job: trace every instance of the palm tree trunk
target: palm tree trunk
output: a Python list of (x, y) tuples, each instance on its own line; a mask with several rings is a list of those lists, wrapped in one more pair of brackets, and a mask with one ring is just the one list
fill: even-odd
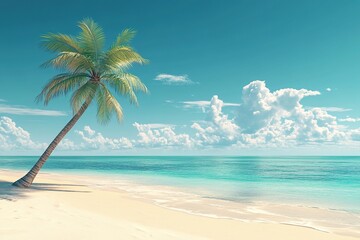
[(33, 167), (32, 168), (27, 174), (15, 182), (14, 181), (13, 186), (24, 188), (26, 188), (30, 187), (33, 181), (38, 173), (53, 151), (57, 146), (60, 142), (76, 123), (83, 114), (88, 107), (91, 101), (90, 99), (89, 101), (85, 101), (79, 110), (65, 126), (50, 144)]

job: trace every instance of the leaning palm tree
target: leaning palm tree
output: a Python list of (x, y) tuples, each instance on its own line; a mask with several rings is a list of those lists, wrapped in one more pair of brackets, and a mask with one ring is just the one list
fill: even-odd
[(44, 63), (44, 67), (52, 67), (63, 70), (63, 73), (57, 75), (49, 81), (37, 98), (38, 101), (43, 101), (46, 106), (51, 99), (60, 95), (65, 95), (72, 92), (71, 103), (74, 114), (72, 118), (65, 126), (50, 144), (30, 171), (23, 177), (13, 183), (14, 186), (21, 187), (30, 187), (33, 181), (43, 165), (60, 142), (80, 118), (91, 103), (96, 101), (97, 105), (97, 118), (100, 123), (107, 123), (114, 112), (120, 121), (123, 115), (122, 109), (119, 103), (109, 90), (109, 88), (113, 88), (118, 94), (128, 97), (131, 103), (137, 104), (137, 98), (135, 93), (138, 91), (147, 92), (146, 86), (141, 82), (139, 78), (125, 71), (134, 63), (139, 63), (141, 64), (147, 62), (142, 57), (129, 46), (130, 40), (134, 37), (135, 33), (132, 29), (125, 29), (117, 38), (115, 42), (107, 51), (103, 51), (104, 43), (104, 36), (102, 28), (91, 19), (85, 19), (79, 23), (80, 33), (77, 37), (61, 34), (50, 33), (43, 36), (42, 46), (53, 53), (57, 53), (56, 57)]

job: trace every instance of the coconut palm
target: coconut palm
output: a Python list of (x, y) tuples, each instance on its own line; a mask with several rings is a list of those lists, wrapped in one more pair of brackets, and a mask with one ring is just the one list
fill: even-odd
[(110, 120), (112, 114), (115, 113), (119, 122), (123, 116), (122, 108), (119, 103), (108, 88), (112, 88), (118, 94), (128, 97), (131, 103), (137, 104), (136, 91), (147, 92), (146, 86), (141, 82), (139, 78), (125, 71), (134, 63), (139, 63), (141, 64), (147, 62), (140, 55), (129, 46), (130, 40), (134, 37), (135, 33), (132, 29), (127, 29), (122, 32), (108, 50), (104, 52), (104, 34), (102, 28), (91, 19), (85, 19), (79, 23), (80, 33), (76, 38), (70, 35), (49, 33), (43, 36), (42, 46), (49, 51), (58, 54), (54, 58), (44, 63), (44, 67), (52, 67), (60, 69), (64, 72), (53, 77), (37, 97), (37, 101), (43, 101), (46, 106), (54, 97), (72, 92), (71, 103), (74, 114), (72, 118), (65, 126), (50, 144), (33, 167), (25, 176), (13, 183), (14, 186), (21, 187), (30, 187), (34, 179), (52, 152), (64, 137), (76, 123), (91, 103), (96, 101), (97, 105), (97, 118), (100, 123), (105, 124)]

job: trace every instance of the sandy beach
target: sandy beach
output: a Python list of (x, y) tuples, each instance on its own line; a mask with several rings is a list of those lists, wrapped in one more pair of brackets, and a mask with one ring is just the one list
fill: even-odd
[(305, 227), (267, 223), (247, 223), (235, 220), (214, 218), (190, 214), (161, 207), (131, 196), (128, 192), (110, 189), (101, 189), (92, 187), (87, 184), (80, 184), (76, 176), (41, 173), (32, 189), (19, 189), (11, 187), (10, 183), (19, 177), (20, 172), (14, 171), (0, 171), (0, 239), (8, 240), (17, 239), (24, 239), (33, 236), (39, 239), (153, 239), (216, 239), (220, 240), (229, 239), (309, 239), (326, 240), (357, 239), (359, 238), (328, 233)]

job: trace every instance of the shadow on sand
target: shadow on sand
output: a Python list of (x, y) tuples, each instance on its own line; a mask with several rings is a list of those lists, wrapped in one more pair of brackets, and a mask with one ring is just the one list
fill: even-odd
[(28, 194), (35, 191), (44, 191), (65, 192), (69, 192), (88, 193), (92, 191), (84, 190), (75, 190), (74, 187), (84, 187), (87, 185), (65, 184), (61, 184), (39, 183), (33, 183), (33, 185), (29, 188), (20, 188), (12, 186), (12, 182), (2, 181), (0, 179), (0, 200), (3, 199), (11, 201), (22, 198), (27, 197)]

